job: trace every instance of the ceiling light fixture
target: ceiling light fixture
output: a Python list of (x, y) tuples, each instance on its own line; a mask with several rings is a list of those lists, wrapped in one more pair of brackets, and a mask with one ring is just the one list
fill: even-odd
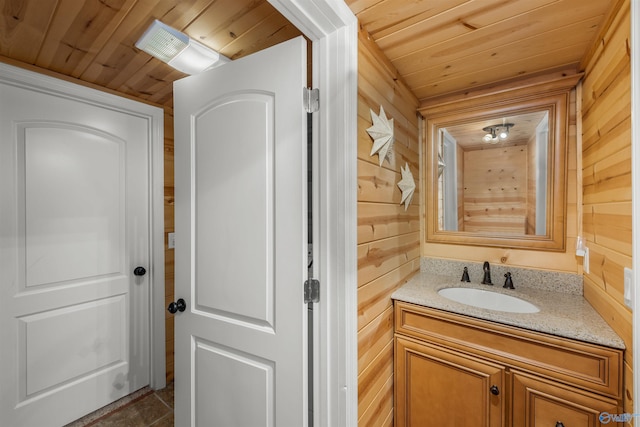
[(180, 71), (186, 74), (197, 74), (210, 68), (222, 59), (226, 59), (217, 52), (202, 44), (192, 39), (187, 35), (165, 24), (156, 19), (136, 43), (135, 46)]
[(507, 138), (509, 134), (509, 129), (515, 125), (512, 123), (505, 123), (500, 125), (493, 125), (485, 127), (482, 129), (485, 133), (482, 139), (483, 142), (488, 143), (494, 144), (498, 142)]

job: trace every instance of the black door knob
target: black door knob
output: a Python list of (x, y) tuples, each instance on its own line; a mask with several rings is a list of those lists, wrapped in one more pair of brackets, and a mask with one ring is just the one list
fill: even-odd
[(146, 274), (146, 270), (144, 267), (140, 266), (139, 266), (135, 268), (133, 272), (135, 276), (142, 276)]
[(498, 396), (500, 392), (498, 387), (496, 385), (492, 385), (490, 388), (490, 392), (494, 395)]
[(175, 302), (171, 302), (168, 307), (167, 309), (170, 313), (174, 314), (179, 311), (180, 312), (184, 312), (186, 308), (186, 302), (181, 298)]

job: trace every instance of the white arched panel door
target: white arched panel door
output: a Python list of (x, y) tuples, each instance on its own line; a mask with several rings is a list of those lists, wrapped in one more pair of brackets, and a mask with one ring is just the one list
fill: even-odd
[(306, 306), (302, 289), (307, 270), (307, 114), (303, 107), (302, 96), (306, 81), (306, 41), (299, 38), (175, 83), (176, 286), (177, 310), (175, 314), (175, 360), (176, 426), (305, 426), (307, 421), (307, 395)]
[[(0, 85), (0, 297), (3, 308), (0, 312), (0, 424), (10, 426), (59, 426), (64, 425), (149, 384), (150, 378), (151, 212), (150, 208), (152, 133), (149, 111), (161, 120), (161, 110), (1, 64)], [(137, 266), (143, 267), (146, 274), (133, 274)]]

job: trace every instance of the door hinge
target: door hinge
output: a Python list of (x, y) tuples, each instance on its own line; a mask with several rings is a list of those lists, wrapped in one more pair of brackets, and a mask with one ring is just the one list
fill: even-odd
[(320, 294), (320, 284), (319, 280), (315, 279), (309, 279), (304, 282), (304, 303), (318, 303), (320, 297), (319, 292)]
[(319, 89), (303, 88), (303, 105), (307, 113), (313, 113), (319, 111)]

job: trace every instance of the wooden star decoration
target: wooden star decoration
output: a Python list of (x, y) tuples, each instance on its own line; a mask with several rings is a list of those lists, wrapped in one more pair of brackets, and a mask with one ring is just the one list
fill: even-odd
[(400, 189), (402, 193), (401, 204), (404, 204), (406, 211), (412, 200), (414, 194), (415, 188), (415, 184), (412, 173), (409, 168), (407, 163), (405, 163), (405, 167), (401, 167), (401, 173), (402, 177), (401, 181), (397, 184)]
[(373, 124), (374, 125), (367, 129), (367, 132), (374, 141), (370, 156), (372, 156), (377, 153), (379, 157), (379, 164), (381, 167), (386, 157), (389, 158), (391, 149), (395, 140), (394, 135), (394, 123), (393, 119), (387, 119), (383, 107), (380, 105), (380, 114), (376, 115), (370, 108), (370, 113)]

